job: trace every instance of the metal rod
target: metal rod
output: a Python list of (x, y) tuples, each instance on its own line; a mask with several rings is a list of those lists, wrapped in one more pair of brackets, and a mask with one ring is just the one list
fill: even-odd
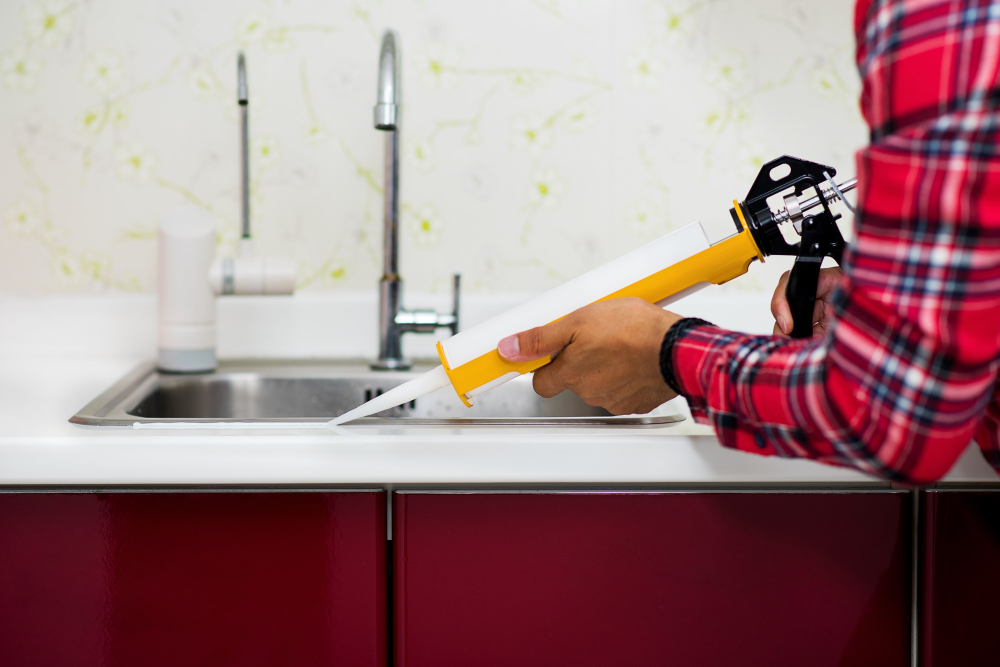
[(242, 239), (251, 239), (250, 216), (249, 150), (248, 105), (248, 90), (246, 76), (245, 56), (241, 50), (238, 55), (238, 65), (237, 69), (238, 81), (238, 89), (237, 94), (240, 113), (241, 133), (241, 203)]
[(384, 204), (384, 214), (383, 251), (384, 258), (383, 269), (384, 278), (398, 279), (399, 275), (398, 255), (399, 235), (399, 141), (398, 130), (386, 130), (385, 143)]
[[(820, 200), (819, 196), (814, 196), (800, 203), (800, 210), (804, 212), (820, 205)], [(841, 192), (844, 193), (854, 190), (857, 186), (857, 178), (851, 178), (837, 185)], [(821, 185), (821, 191), (824, 197), (828, 202), (839, 198), (829, 185), (825, 186)]]

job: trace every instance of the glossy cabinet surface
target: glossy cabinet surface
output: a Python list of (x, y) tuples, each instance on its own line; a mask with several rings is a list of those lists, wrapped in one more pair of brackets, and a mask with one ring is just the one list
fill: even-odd
[(926, 667), (975, 667), (1000, 664), (1000, 491), (941, 491), (924, 491), (922, 504), (921, 629), (922, 664)]
[(910, 650), (910, 504), (904, 493), (423, 493), (396, 493), (393, 498), (394, 654), (400, 667), (608, 665), (761, 666), (909, 665)]
[(386, 665), (385, 500), (384, 492), (229, 492), (209, 493), (165, 492), (159, 493), (0, 493), (0, 662), (4, 667), (61, 665), (88, 666), (297, 665)]

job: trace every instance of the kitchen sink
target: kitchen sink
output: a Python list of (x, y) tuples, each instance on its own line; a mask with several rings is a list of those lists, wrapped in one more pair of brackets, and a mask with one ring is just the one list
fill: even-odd
[[(243, 422), (325, 422), (430, 369), (433, 364), (417, 365), (410, 371), (372, 371), (362, 362), (255, 360), (221, 361), (216, 372), (199, 374), (174, 374), (159, 372), (153, 363), (145, 364), (131, 372), (69, 419), (72, 423), (90, 426), (130, 426), (135, 423), (236, 421)], [(540, 398), (532, 389), (530, 376), (522, 376), (476, 398), (474, 408), (465, 408), (455, 394), (446, 388), (398, 407), (356, 421), (351, 424), (400, 425), (588, 425), (646, 427), (661, 427), (684, 419), (679, 414), (614, 416), (602, 409), (590, 406), (568, 391), (550, 399)]]

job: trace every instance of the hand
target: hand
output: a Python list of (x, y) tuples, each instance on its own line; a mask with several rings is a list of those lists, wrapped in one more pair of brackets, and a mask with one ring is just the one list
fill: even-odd
[(681, 317), (638, 298), (622, 298), (596, 303), (578, 310), (552, 324), (528, 330), (502, 340), (498, 345), (500, 356), (512, 361), (528, 361), (552, 355), (555, 360), (534, 372), (533, 387), (540, 396), (550, 398), (569, 388), (589, 405), (602, 407), (614, 414), (646, 413), (676, 396), (663, 379), (660, 370), (659, 355), (665, 333)]
[[(820, 337), (825, 335), (828, 325), (832, 321), (833, 309), (831, 298), (836, 288), (840, 283), (843, 272), (839, 267), (822, 268), (819, 274), (815, 306), (813, 316), (813, 337)], [(786, 271), (781, 277), (773, 295), (771, 303), (771, 310), (776, 322), (773, 329), (773, 334), (788, 337), (793, 327), (793, 319), (785, 293), (790, 273)]]

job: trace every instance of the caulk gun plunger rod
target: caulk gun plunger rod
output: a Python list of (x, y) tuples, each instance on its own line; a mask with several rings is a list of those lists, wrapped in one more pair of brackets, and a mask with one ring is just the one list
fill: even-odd
[[(841, 193), (845, 193), (854, 190), (857, 186), (857, 178), (851, 178), (837, 185)], [(814, 196), (800, 203), (800, 209), (804, 212), (820, 205), (820, 200), (818, 196)], [(824, 198), (828, 201), (832, 201), (838, 199), (837, 195), (831, 187), (823, 190)]]
[(802, 215), (808, 211), (821, 205), (821, 198), (830, 203), (837, 201), (843, 194), (857, 188), (857, 178), (850, 178), (833, 188), (833, 182), (826, 182), (820, 185), (820, 194), (801, 201), (795, 206), (796, 197), (792, 195), (785, 196), (785, 205), (775, 209), (771, 209), (771, 214), (774, 221), (779, 224), (784, 223), (792, 219), (795, 223), (797, 228)]

